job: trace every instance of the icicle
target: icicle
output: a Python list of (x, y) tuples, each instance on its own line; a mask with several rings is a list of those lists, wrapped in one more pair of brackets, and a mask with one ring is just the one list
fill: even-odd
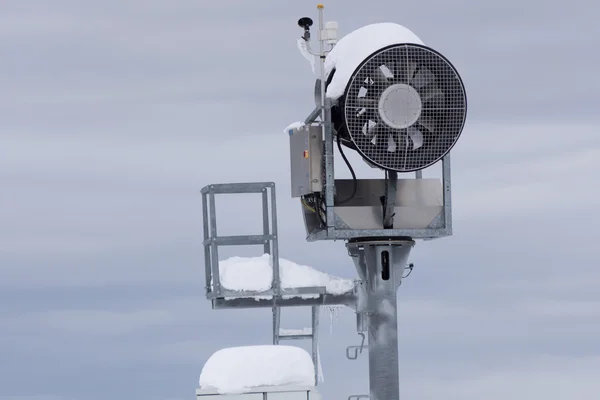
[(334, 315), (334, 309), (333, 307), (329, 307), (330, 326), (330, 336), (331, 338), (333, 333)]
[(330, 333), (330, 337), (332, 337), (333, 332), (333, 328), (334, 322), (337, 322), (338, 318), (339, 311), (343, 306), (336, 305), (332, 305), (330, 306), (325, 306), (329, 311), (329, 320), (330, 324), (329, 329)]
[(320, 354), (319, 345), (317, 345), (317, 360), (318, 364), (317, 366), (318, 370), (317, 375), (318, 373), (318, 382), (324, 382), (324, 378), (322, 366), (321, 362), (321, 358)]

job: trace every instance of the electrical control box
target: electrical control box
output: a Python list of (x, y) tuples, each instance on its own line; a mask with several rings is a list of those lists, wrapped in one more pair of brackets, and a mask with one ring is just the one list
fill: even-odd
[(290, 148), (291, 192), (293, 198), (295, 198), (312, 193), (321, 191), (323, 187), (323, 149), (322, 128), (317, 125), (310, 125), (289, 129)]

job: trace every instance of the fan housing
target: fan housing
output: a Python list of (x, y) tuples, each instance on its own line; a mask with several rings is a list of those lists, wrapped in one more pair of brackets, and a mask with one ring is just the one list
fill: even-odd
[[(368, 163), (381, 169), (400, 172), (409, 172), (423, 169), (437, 162), (452, 149), (464, 127), (467, 110), (466, 92), (459, 74), (450, 62), (438, 52), (424, 45), (408, 43), (399, 43), (379, 49), (366, 58), (355, 70), (348, 82), (344, 94), (332, 108), (332, 121), (339, 141), (346, 146), (357, 150)], [(332, 70), (328, 78), (328, 84), (336, 70)]]

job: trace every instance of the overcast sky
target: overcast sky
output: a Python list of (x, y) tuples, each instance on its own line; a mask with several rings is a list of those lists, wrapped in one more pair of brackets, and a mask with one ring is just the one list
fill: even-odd
[[(307, 1), (110, 0), (91, 2), (2, 0), (0, 7), (0, 382), (0, 399), (192, 399), (204, 360), (221, 347), (271, 343), (269, 310), (212, 311), (204, 293), (200, 188), (210, 183), (260, 180), (277, 182), (281, 256), (347, 278), (355, 275), (342, 243), (306, 243), (298, 203), (289, 196), (288, 139), (281, 130), (311, 112), (313, 80), (309, 65), (296, 48), (299, 16), (316, 16), (315, 3)], [(401, 392), (408, 399), (595, 399), (600, 391), (600, 249), (598, 245), (600, 182), (599, 79), (600, 3), (593, 0), (563, 2), (523, 1), (375, 1), (333, 0), (325, 4), (326, 18), (338, 21), (341, 35), (372, 22), (397, 22), (410, 28), (427, 44), (444, 53), (459, 70), (467, 88), (470, 108), (467, 126), (453, 153), (454, 237), (416, 244), (410, 260), (417, 266), (400, 290)], [(352, 311), (342, 311), (331, 336), (324, 322), (321, 347), (325, 380), (321, 392), (330, 399), (368, 392), (366, 360), (345, 361), (345, 346), (359, 344)], [(252, 199), (223, 202), (219, 215), (222, 233), (244, 233), (261, 222), (243, 211), (259, 204)], [(285, 309), (284, 327), (297, 328), (308, 325), (310, 311)], [(349, 154), (360, 177), (373, 173), (353, 154)], [(350, 176), (340, 162), (339, 177)]]

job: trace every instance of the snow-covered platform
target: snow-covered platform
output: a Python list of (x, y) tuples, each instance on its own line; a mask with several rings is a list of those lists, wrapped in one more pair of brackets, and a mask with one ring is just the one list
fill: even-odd
[[(206, 290), (206, 296), (212, 303), (214, 309), (267, 307), (273, 309), (286, 306), (344, 305), (354, 307), (356, 303), (355, 283), (350, 280), (334, 277), (307, 266), (300, 265), (279, 257), (275, 186), (274, 182), (249, 182), (243, 183), (209, 184), (201, 189), (203, 206), (204, 236), (203, 240)], [(261, 195), (262, 199), (263, 228), (261, 233), (252, 235), (220, 236), (217, 232), (216, 197), (222, 194)], [(239, 246), (263, 246), (262, 257), (233, 257), (223, 261), (219, 257), (219, 247), (224, 246)]]
[[(219, 262), (220, 295), (216, 294), (213, 303), (213, 308), (248, 307), (272, 307), (276, 293), (273, 287), (273, 259), (268, 253), (258, 257), (233, 257)], [(356, 282), (352, 280), (336, 277), (317, 270), (311, 267), (298, 264), (279, 257), (279, 294), (274, 301), (283, 306), (292, 306), (340, 304), (352, 306), (355, 300), (355, 290)], [(214, 288), (211, 280), (211, 290), (215, 293)]]
[(277, 345), (265, 345), (263, 346), (247, 346), (227, 348), (215, 352), (204, 365), (199, 381), (200, 387), (196, 392), (197, 400), (322, 400), (315, 387), (314, 365), (310, 355), (304, 350), (298, 347)]

